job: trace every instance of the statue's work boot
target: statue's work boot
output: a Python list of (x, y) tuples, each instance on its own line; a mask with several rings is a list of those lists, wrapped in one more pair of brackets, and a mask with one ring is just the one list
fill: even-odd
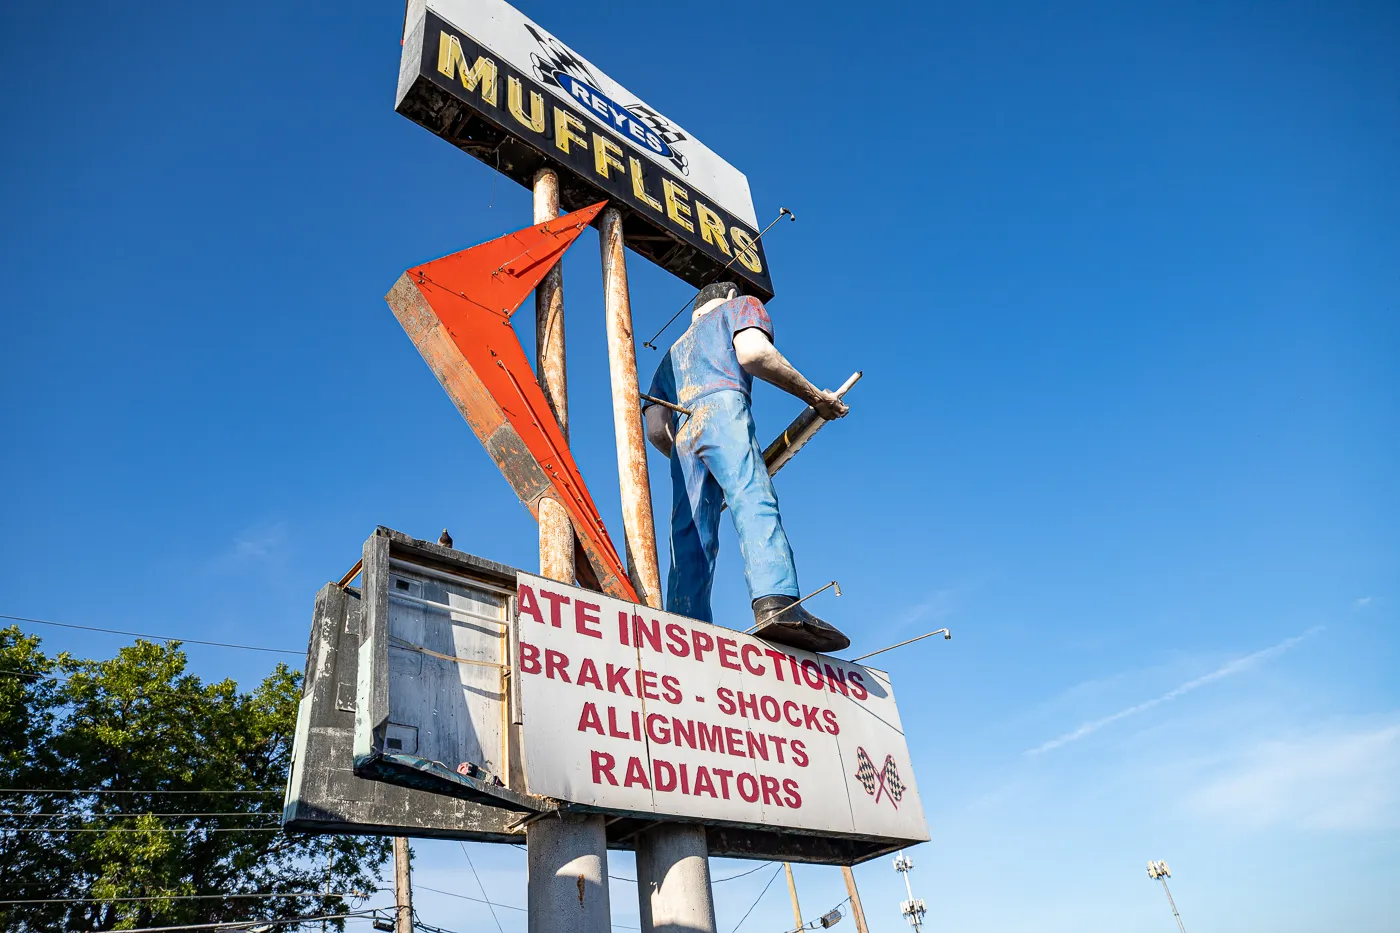
[(783, 595), (769, 595), (754, 600), (752, 606), (757, 627), (754, 636), (765, 640), (813, 652), (828, 653), (845, 649), (851, 641), (835, 627), (806, 611), (797, 601), (795, 597)]

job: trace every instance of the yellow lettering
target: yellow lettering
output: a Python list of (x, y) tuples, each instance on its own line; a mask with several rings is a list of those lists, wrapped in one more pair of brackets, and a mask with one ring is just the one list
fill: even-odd
[(438, 71), (450, 78), (459, 77), (464, 88), (469, 92), (474, 91), (480, 83), (482, 100), (494, 106), (498, 103), (497, 68), (493, 60), (480, 55), (469, 69), (459, 39), (442, 31), (440, 35), (438, 66)]
[(597, 133), (593, 133), (593, 148), (596, 172), (606, 180), (609, 176), (609, 167), (615, 168), (618, 172), (626, 172), (619, 158), (623, 153), (620, 147), (611, 140)]
[(731, 226), (730, 232), (734, 242), (737, 257), (741, 264), (754, 273), (762, 273), (763, 269), (755, 245), (755, 241), (748, 232), (737, 226)]
[(530, 91), (530, 112), (527, 118), (523, 108), (523, 86), (521, 80), (515, 77), (507, 77), (508, 93), (508, 105), (510, 112), (518, 122), (538, 133), (543, 133), (545, 128), (544, 101), (542, 95), (534, 91)]
[(697, 199), (694, 204), (700, 227), (701, 235), (705, 242), (716, 245), (727, 257), (731, 252), (726, 237), (722, 220), (709, 206)]
[(645, 190), (642, 163), (635, 157), (629, 157), (629, 163), (634, 197), (660, 213), (663, 209), (662, 204)]
[(586, 128), (582, 121), (567, 110), (555, 105), (554, 114), (554, 126), (555, 144), (560, 151), (566, 154), (570, 153), (571, 145), (575, 144), (585, 149), (589, 148), (587, 140), (577, 132)]
[(662, 183), (667, 215), (671, 220), (690, 232), (694, 232), (694, 225), (687, 219), (691, 214), (691, 209), (684, 199), (688, 197), (688, 192), (667, 176), (663, 176)]

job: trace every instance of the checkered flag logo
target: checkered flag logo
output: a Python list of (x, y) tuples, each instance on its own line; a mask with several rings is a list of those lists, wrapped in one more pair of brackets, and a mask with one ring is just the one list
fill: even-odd
[(887, 755), (883, 768), (884, 786), (896, 808), (906, 789), (899, 776), (895, 762), (891, 755)]
[(878, 780), (876, 770), (869, 756), (863, 747), (858, 747), (857, 753), (858, 767), (855, 777), (859, 780), (867, 794), (876, 794)]
[(854, 775), (868, 794), (873, 796), (877, 804), (883, 795), (889, 798), (892, 805), (896, 810), (906, 788), (900, 777), (892, 755), (887, 755), (881, 768), (877, 770), (871, 758), (863, 747), (858, 747), (857, 752), (858, 767)]

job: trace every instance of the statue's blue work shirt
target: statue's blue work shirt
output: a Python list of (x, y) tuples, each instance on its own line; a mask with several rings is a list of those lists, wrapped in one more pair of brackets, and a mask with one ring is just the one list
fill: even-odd
[(733, 334), (751, 327), (760, 329), (773, 341), (773, 326), (764, 305), (754, 297), (739, 297), (723, 303), (691, 325), (664, 356), (655, 374), (649, 394), (686, 408), (710, 393), (727, 389), (737, 390), (747, 395), (751, 392), (752, 376), (740, 367), (733, 346)]
[(691, 416), (670, 413), (675, 442), (671, 457), (673, 500), (670, 540), (671, 561), (665, 607), (668, 611), (711, 622), (710, 596), (718, 550), (718, 526), (723, 505), (729, 504), (740, 543), (751, 600), (768, 595), (799, 595), (793, 554), (780, 519), (776, 494), (762, 456), (750, 410), (751, 376), (740, 367), (732, 342), (736, 332), (757, 327), (773, 340), (773, 326), (764, 305), (753, 297), (741, 297), (723, 303), (691, 325), (662, 358), (648, 394), (693, 411)]

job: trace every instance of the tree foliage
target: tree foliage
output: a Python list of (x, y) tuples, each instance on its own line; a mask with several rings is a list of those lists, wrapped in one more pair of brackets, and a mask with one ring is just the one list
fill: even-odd
[[(43, 903), (0, 904), (0, 929), (17, 931), (96, 931), (339, 914), (351, 909), (352, 892), (372, 892), (389, 842), (365, 837), (288, 835), (278, 825), (301, 690), (299, 675), (280, 663), (254, 690), (242, 693), (231, 679), (209, 684), (186, 671), (186, 658), (177, 641), (159, 645), (141, 639), (106, 661), (44, 655), (39, 640), (12, 627), (0, 630), (0, 812), (0, 901), (36, 900)], [(272, 892), (279, 897), (238, 897)]]

